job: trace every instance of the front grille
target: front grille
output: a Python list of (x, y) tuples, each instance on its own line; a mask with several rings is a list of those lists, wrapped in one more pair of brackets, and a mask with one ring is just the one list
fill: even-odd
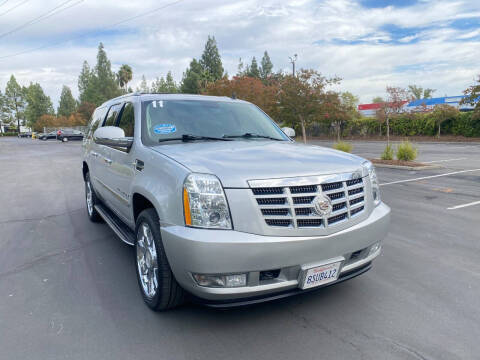
[(263, 215), (268, 216), (276, 216), (274, 215), (281, 216), (285, 216), (289, 214), (289, 210), (287, 209), (261, 209)]
[(257, 195), (267, 195), (282, 194), (283, 192), (283, 188), (279, 187), (273, 187), (269, 188), (258, 188), (252, 189), (254, 194)]
[(296, 186), (290, 187), (290, 191), (292, 194), (303, 193), (313, 193), (317, 191), (317, 186), (315, 185), (310, 185), (306, 186)]
[(260, 205), (281, 205), (286, 204), (286, 199), (284, 198), (257, 198), (257, 203)]
[(290, 226), (291, 224), (291, 220), (281, 219), (265, 219), (266, 223), (271, 226), (286, 227)]
[[(364, 185), (363, 178), (320, 184), (252, 188), (252, 192), (259, 207), (261, 215), (268, 226), (274, 227), (291, 228), (316, 228), (333, 226), (337, 224), (349, 221), (352, 216), (357, 215), (365, 210), (365, 204)], [(318, 215), (314, 207), (314, 198), (322, 194), (328, 196), (332, 203), (332, 212), (328, 215), (323, 217)]]

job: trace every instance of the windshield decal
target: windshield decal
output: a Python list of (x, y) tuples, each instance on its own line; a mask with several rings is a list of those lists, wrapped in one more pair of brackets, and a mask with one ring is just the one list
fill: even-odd
[(153, 130), (155, 134), (168, 134), (175, 133), (176, 131), (176, 126), (172, 124), (159, 124), (155, 126)]

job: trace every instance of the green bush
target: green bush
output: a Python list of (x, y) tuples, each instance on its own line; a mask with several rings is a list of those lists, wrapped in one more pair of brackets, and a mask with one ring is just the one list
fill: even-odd
[(17, 136), (17, 133), (15, 132), (7, 132), (3, 133), (0, 133), (0, 136)]
[(345, 142), (342, 141), (335, 143), (333, 146), (334, 149), (345, 152), (350, 153), (352, 153), (351, 152), (353, 148), (352, 144)]
[(416, 159), (418, 151), (417, 150), (411, 143), (407, 141), (404, 141), (398, 145), (396, 155), (398, 160), (408, 161), (412, 161)]
[(393, 160), (394, 156), (394, 151), (392, 146), (391, 145), (387, 145), (384, 150), (382, 154), (381, 155), (381, 159), (384, 160)]

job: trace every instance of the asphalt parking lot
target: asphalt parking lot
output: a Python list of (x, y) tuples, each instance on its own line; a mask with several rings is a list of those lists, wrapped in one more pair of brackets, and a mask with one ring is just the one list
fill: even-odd
[[(254, 306), (220, 311), (191, 304), (165, 313), (154, 313), (145, 306), (137, 287), (133, 249), (122, 243), (106, 225), (90, 223), (86, 214), (79, 142), (38, 141), (29, 139), (0, 138), (0, 359), (322, 359), (479, 359), (480, 350), (480, 203), (480, 167), (480, 143), (421, 143), (419, 161), (435, 163), (443, 167), (431, 170), (411, 171), (381, 168), (377, 170), (382, 186), (382, 199), (393, 208), (391, 230), (384, 243), (383, 252), (369, 272), (350, 281), (309, 294)], [(367, 157), (379, 156), (384, 147), (383, 143), (354, 142), (354, 153)]]

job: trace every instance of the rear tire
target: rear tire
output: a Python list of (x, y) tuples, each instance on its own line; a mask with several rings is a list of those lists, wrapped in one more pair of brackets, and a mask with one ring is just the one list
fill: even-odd
[(63, 137), (62, 140), (62, 142), (68, 142), (69, 141), (67, 137)]
[(161, 238), (159, 218), (154, 208), (150, 208), (141, 212), (137, 218), (135, 231), (136, 235), (135, 251), (137, 279), (145, 303), (154, 311), (159, 311), (171, 309), (180, 305), (184, 302), (185, 297), (185, 293), (175, 279), (168, 262)]
[(87, 214), (91, 222), (102, 222), (103, 218), (100, 215), (95, 208), (95, 205), (99, 204), (99, 201), (96, 195), (90, 180), (90, 176), (88, 172), (85, 176), (85, 192), (86, 202)]

